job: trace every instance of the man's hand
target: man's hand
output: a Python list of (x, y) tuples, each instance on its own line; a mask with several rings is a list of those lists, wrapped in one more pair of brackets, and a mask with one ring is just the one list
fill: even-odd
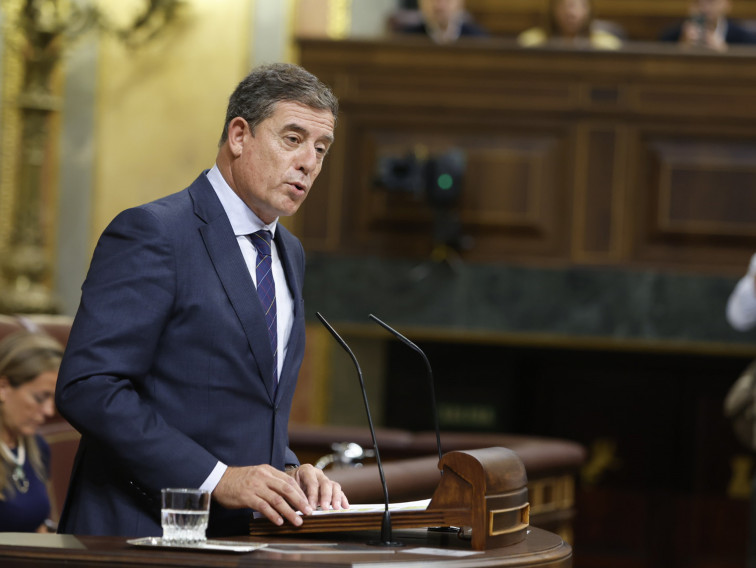
[(306, 494), (309, 505), (313, 510), (319, 507), (321, 510), (340, 509), (345, 509), (349, 508), (349, 503), (339, 484), (327, 478), (323, 471), (310, 464), (305, 464), (288, 472), (296, 481), (298, 485)]
[(287, 473), (282, 472), (268, 465), (241, 467), (228, 467), (212, 494), (214, 499), (223, 506), (229, 508), (251, 508), (263, 515), (276, 525), (281, 525), (286, 520), (295, 526), (300, 526), (303, 521), (297, 510), (308, 516), (319, 506), (322, 510), (349, 508), (349, 503), (339, 484), (328, 479), (322, 471), (308, 463)]
[(687, 45), (702, 45), (704, 42), (704, 38), (705, 30), (701, 25), (692, 20), (687, 20), (682, 25), (680, 37), (680, 43)]
[(276, 525), (282, 525), (285, 519), (295, 526), (300, 526), (303, 522), (297, 511), (307, 515), (312, 514), (312, 509), (305, 494), (298, 484), (295, 478), (268, 465), (241, 467), (228, 467), (212, 494), (213, 498), (221, 505), (228, 508), (250, 508), (259, 512)]
[(711, 29), (691, 21), (687, 21), (683, 24), (680, 41), (683, 45), (694, 45), (703, 46), (719, 52), (723, 52), (727, 50), (728, 46), (723, 37), (718, 34), (715, 29)]

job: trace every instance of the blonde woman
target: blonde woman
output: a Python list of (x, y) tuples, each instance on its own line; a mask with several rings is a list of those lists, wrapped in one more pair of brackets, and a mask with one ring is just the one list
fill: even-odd
[(63, 352), (59, 343), (45, 334), (26, 331), (19, 331), (0, 341), (0, 531), (25, 532), (42, 532), (46, 530), (45, 522), (50, 516), (50, 502), (47, 482), (49, 475), (49, 446), (36, 432), (46, 419), (54, 414), (54, 394), (58, 371)]

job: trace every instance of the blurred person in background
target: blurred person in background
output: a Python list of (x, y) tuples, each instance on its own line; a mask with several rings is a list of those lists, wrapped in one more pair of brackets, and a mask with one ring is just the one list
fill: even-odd
[[(729, 297), (726, 306), (726, 318), (729, 324), (735, 329), (742, 332), (748, 331), (756, 326), (756, 253), (751, 258), (746, 274), (742, 276), (736, 284)], [(749, 525), (749, 535), (747, 549), (747, 568), (756, 568), (756, 474), (752, 480), (751, 507)]]
[(57, 341), (43, 333), (20, 331), (6, 337), (0, 344), (0, 457), (0, 531), (23, 532), (48, 532), (51, 507), (48, 488), (50, 450), (43, 438), (37, 434), (37, 430), (46, 420), (55, 414), (54, 395), (59, 367), (64, 350)]
[(756, 34), (738, 22), (728, 17), (732, 9), (732, 0), (691, 0), (689, 9), (691, 14), (687, 19), (664, 31), (660, 37), (660, 41), (676, 42), (683, 46), (701, 46), (717, 51), (726, 51), (729, 45), (756, 44)]
[(597, 26), (594, 17), (593, 5), (591, 0), (550, 0), (544, 26), (531, 28), (521, 33), (518, 37), (518, 43), (524, 47), (535, 47), (545, 45), (585, 46), (598, 49), (619, 49), (622, 45), (622, 40), (616, 35)]
[(396, 30), (403, 33), (425, 34), (435, 42), (440, 44), (451, 43), (463, 36), (474, 36), (483, 37), (488, 36), (487, 31), (475, 23), (465, 8), (464, 0), (419, 0), (418, 6), (422, 17), (420, 21), (397, 23)]
[(746, 274), (742, 276), (729, 296), (726, 308), (726, 316), (729, 324), (735, 329), (739, 331), (746, 331), (756, 326), (756, 253), (751, 258)]

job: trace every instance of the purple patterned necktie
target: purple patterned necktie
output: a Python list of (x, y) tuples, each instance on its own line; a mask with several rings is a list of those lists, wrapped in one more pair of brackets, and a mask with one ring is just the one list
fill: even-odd
[(267, 230), (261, 230), (248, 236), (258, 252), (256, 268), (257, 291), (265, 315), (273, 358), (273, 376), (276, 382), (278, 381), (277, 370), (277, 315), (275, 285), (272, 272), (271, 251), (271, 233)]

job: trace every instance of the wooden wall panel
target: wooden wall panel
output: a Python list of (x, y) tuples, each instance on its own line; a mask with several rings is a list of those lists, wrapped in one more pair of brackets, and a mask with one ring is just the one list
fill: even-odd
[(345, 170), (344, 186), (350, 188), (344, 195), (346, 216), (339, 246), (340, 251), (426, 255), (433, 247), (433, 224), (437, 213), (425, 195), (386, 189), (377, 180), (379, 161), (386, 159), (401, 159), (410, 154), (433, 157), (455, 149), (463, 153), (467, 161), (458, 209), (464, 231), (475, 235), (477, 245), (495, 255), (494, 250), (558, 257), (564, 254), (568, 236), (562, 213), (567, 205), (559, 173), (564, 167), (564, 153), (567, 143), (563, 131), (526, 132), (516, 129), (498, 129), (494, 136), (483, 122), (478, 129), (468, 124), (445, 124), (441, 117), (430, 127), (408, 126), (401, 116), (379, 120), (372, 116), (350, 118), (354, 136), (345, 153), (345, 162), (354, 166)]
[(659, 141), (649, 146), (650, 157), (657, 170), (657, 185), (651, 188), (653, 198), (656, 203), (653, 229), (656, 234), (663, 236), (685, 236), (701, 238), (720, 236), (738, 237), (742, 235), (756, 236), (756, 226), (753, 221), (756, 216), (756, 143), (750, 145), (732, 142), (721, 142), (716, 146), (708, 141)]
[(676, 257), (677, 261), (720, 265), (741, 260), (753, 246), (756, 236), (756, 143), (746, 141), (739, 137), (729, 138), (698, 133), (684, 138), (672, 133), (663, 134), (655, 133), (643, 139), (642, 161), (638, 164), (645, 174), (636, 188), (637, 200), (632, 208), (634, 218), (632, 239), (635, 244), (633, 259), (650, 262)]
[(756, 236), (754, 221), (756, 214), (756, 143), (750, 146), (730, 144), (728, 155), (720, 156), (722, 147), (713, 147), (708, 142), (692, 150), (688, 148), (689, 144), (665, 145), (659, 144), (656, 149), (661, 161), (658, 195), (658, 225), (660, 233), (705, 237), (718, 235), (736, 237), (741, 235)]
[(302, 64), (335, 87), (343, 109), (334, 147), (315, 192), (296, 219), (311, 251), (422, 257), (433, 248), (435, 213), (419, 196), (389, 194), (375, 186), (375, 172), (380, 157), (416, 151), (435, 154), (457, 147), (466, 154), (467, 170), (458, 214), (465, 234), (473, 238), (473, 247), (461, 251), (465, 260), (484, 262), (514, 261), (561, 265), (575, 263), (742, 273), (744, 263), (756, 247), (756, 214), (751, 215), (756, 189), (756, 106), (756, 50), (732, 50), (726, 54), (696, 53), (661, 44), (638, 46), (615, 53), (579, 50), (526, 50), (502, 40), (436, 46), (412, 37), (386, 41), (301, 41)]
[(622, 205), (625, 188), (624, 175), (626, 170), (625, 139), (623, 132), (609, 125), (590, 125), (582, 129), (576, 142), (577, 152), (576, 161), (578, 170), (575, 194), (575, 211), (574, 220), (575, 246), (573, 253), (576, 258), (588, 262), (601, 262), (619, 258), (619, 251), (624, 209)]
[(341, 215), (341, 185), (338, 180), (342, 177), (329, 172), (341, 170), (340, 161), (341, 154), (331, 153), (327, 159), (319, 178), (312, 187), (307, 197), (306, 209), (312, 213), (284, 219), (285, 223), (294, 227), (297, 234), (306, 235), (308, 249), (315, 250), (329, 250), (338, 246), (340, 235), (339, 227)]
[[(721, 119), (739, 121), (746, 118), (751, 119), (756, 118), (756, 105), (752, 105), (753, 87), (742, 88), (737, 85), (724, 86), (715, 84), (724, 77), (708, 74), (705, 69), (700, 76), (700, 85), (663, 83), (648, 85), (639, 85), (631, 90), (632, 106), (645, 114), (653, 114), (669, 118), (678, 116), (703, 118), (715, 115)], [(729, 70), (737, 73), (737, 65)], [(717, 71), (710, 67), (707, 71)]]
[[(525, 227), (542, 232), (548, 224), (544, 218), (545, 203), (554, 191), (553, 182), (549, 188), (544, 187), (543, 173), (547, 162), (553, 162), (555, 141), (551, 140), (537, 141), (531, 144), (529, 140), (511, 140), (509, 146), (503, 144), (497, 147), (474, 150), (468, 153), (468, 161), (461, 203), (462, 214), (473, 224), (494, 228)], [(496, 191), (482, 191), (483, 188), (496, 188)]]

